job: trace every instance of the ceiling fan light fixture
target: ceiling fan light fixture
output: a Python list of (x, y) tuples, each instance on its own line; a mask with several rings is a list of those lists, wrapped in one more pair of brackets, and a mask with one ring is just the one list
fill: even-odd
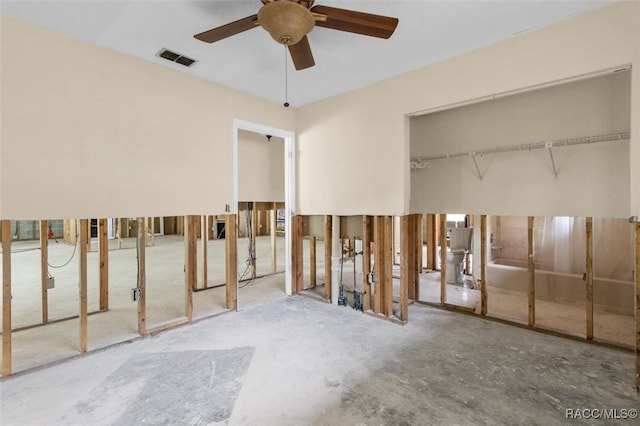
[(315, 24), (315, 18), (306, 7), (296, 2), (288, 0), (278, 0), (264, 5), (260, 10), (258, 14), (258, 21), (263, 28), (270, 34), (273, 39), (279, 43), (287, 45), (293, 45), (297, 43), (307, 34), (312, 30)]

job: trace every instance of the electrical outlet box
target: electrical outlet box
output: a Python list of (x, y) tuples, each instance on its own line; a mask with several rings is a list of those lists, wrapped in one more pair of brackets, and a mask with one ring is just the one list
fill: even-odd
[(133, 288), (132, 291), (132, 301), (135, 302), (139, 300), (140, 298), (140, 289), (138, 288)]
[(376, 280), (376, 277), (374, 273), (372, 272), (371, 271), (368, 275), (368, 280), (369, 284), (374, 284)]
[(46, 281), (46, 288), (49, 289), (54, 289), (55, 287), (55, 279), (53, 276), (49, 276)]

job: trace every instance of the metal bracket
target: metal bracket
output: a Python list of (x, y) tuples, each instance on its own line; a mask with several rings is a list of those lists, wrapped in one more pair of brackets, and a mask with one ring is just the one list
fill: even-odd
[(419, 170), (424, 169), (427, 167), (427, 163), (419, 159), (412, 159), (410, 162), (410, 169), (413, 170)]
[(479, 168), (476, 158), (475, 152), (471, 152), (470, 155), (472, 158), (478, 175), (480, 180), (482, 181), (484, 177)]
[(548, 148), (549, 153), (553, 170), (554, 174), (554, 177), (557, 177), (558, 173), (555, 163), (552, 150), (553, 146), (553, 142), (548, 141), (546, 142), (545, 143), (545, 147)]

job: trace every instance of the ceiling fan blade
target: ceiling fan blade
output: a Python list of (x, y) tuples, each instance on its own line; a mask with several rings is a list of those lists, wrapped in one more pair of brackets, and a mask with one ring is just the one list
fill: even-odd
[(296, 70), (301, 70), (312, 67), (315, 63), (311, 49), (309, 43), (307, 36), (304, 36), (299, 42), (293, 45), (288, 46), (288, 48)]
[(392, 35), (398, 24), (397, 18), (371, 14), (350, 10), (318, 5), (311, 8), (311, 12), (328, 16), (326, 21), (316, 21), (316, 26), (381, 38), (387, 39)]
[(195, 35), (194, 38), (207, 43), (212, 43), (259, 26), (257, 22), (257, 14), (227, 24)]

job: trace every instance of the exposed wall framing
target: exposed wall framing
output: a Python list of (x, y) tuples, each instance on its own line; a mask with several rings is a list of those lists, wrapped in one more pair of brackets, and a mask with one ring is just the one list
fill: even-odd
[(12, 315), (11, 311), (12, 307), (11, 298), (11, 281), (12, 277), (11, 268), (11, 220), (1, 220), (2, 246), (2, 261), (3, 291), (2, 295), (3, 307), (3, 317), (2, 352), (3, 356), (2, 361), (2, 375), (5, 376), (11, 374), (12, 368)]
[(185, 316), (187, 317), (187, 321), (191, 322), (193, 319), (193, 292), (197, 287), (197, 220), (197, 216), (190, 215), (185, 217), (185, 271)]
[[(200, 219), (201, 256), (201, 266), (202, 284), (202, 288), (204, 289), (208, 288), (208, 255), (207, 251), (208, 247), (208, 241), (211, 237), (209, 232), (211, 227), (210, 225), (209, 216), (203, 214)], [(197, 279), (196, 281), (196, 289), (197, 287)]]
[(316, 254), (317, 238), (314, 236), (309, 236), (309, 245), (310, 251), (309, 255), (310, 265), (310, 287), (316, 287), (317, 283), (317, 263)]
[(636, 367), (636, 392), (640, 394), (640, 222), (636, 222), (635, 225), (635, 320), (636, 342), (636, 357), (635, 361)]
[(292, 217), (292, 270), (293, 285), (292, 287), (293, 293), (298, 293), (304, 290), (303, 273), (303, 216), (296, 215)]
[(137, 290), (138, 294), (138, 333), (141, 335), (147, 335), (146, 318), (146, 238), (146, 219), (140, 216), (137, 220), (137, 248), (138, 270)]
[(437, 247), (438, 243), (437, 236), (437, 215), (433, 214), (426, 214), (426, 226), (427, 248), (427, 269), (433, 270), (437, 270)]
[(480, 268), (481, 272), (480, 287), (481, 303), (481, 307), (480, 314), (484, 316), (487, 314), (488, 303), (487, 296), (487, 262), (488, 258), (487, 241), (487, 215), (481, 215), (481, 260), (481, 266)]
[(108, 233), (107, 219), (99, 219), (98, 223), (99, 245), (99, 310), (109, 310), (109, 273), (108, 252), (109, 248)]
[(586, 271), (585, 275), (586, 283), (586, 337), (588, 340), (592, 340), (594, 336), (594, 316), (593, 293), (594, 278), (593, 271), (593, 217), (586, 217)]
[(363, 218), (363, 250), (363, 292), (362, 297), (363, 309), (365, 312), (371, 310), (371, 286), (370, 282), (371, 264), (371, 217), (365, 215)]
[(42, 323), (44, 324), (48, 323), (48, 283), (49, 279), (48, 266), (48, 220), (40, 220), (40, 237), (41, 271), (41, 305)]
[(325, 299), (330, 300), (332, 299), (332, 259), (331, 261), (332, 253), (332, 232), (333, 234), (332, 225), (332, 216), (328, 215), (324, 215), (325, 235), (324, 237), (325, 243)]
[(225, 228), (225, 245), (226, 261), (225, 265), (226, 283), (226, 308), (232, 310), (237, 310), (237, 288), (238, 284), (237, 269), (237, 229), (236, 225), (237, 215), (233, 214), (226, 215)]
[(270, 224), (269, 229), (270, 233), (271, 253), (271, 269), (272, 273), (277, 273), (277, 236), (276, 232), (277, 222), (277, 209), (275, 201), (271, 207), (269, 218), (270, 218)]
[(400, 220), (400, 238), (401, 242), (400, 253), (401, 258), (400, 263), (401, 268), (400, 281), (400, 313), (399, 317), (401, 321), (408, 321), (408, 313), (409, 287), (414, 285), (414, 272), (415, 265), (412, 261), (412, 252), (415, 253), (415, 224), (414, 218), (411, 214), (410, 216), (402, 216)]
[(534, 227), (534, 216), (528, 216), (528, 239), (527, 237), (528, 244), (528, 326), (534, 326), (535, 322), (535, 274), (534, 251), (534, 239), (533, 235)]
[(87, 279), (88, 275), (87, 262), (87, 257), (89, 238), (89, 219), (80, 219), (79, 222), (80, 249), (79, 256), (79, 313), (80, 335), (80, 352), (83, 353), (87, 351), (88, 329), (88, 320)]
[(440, 269), (441, 273), (440, 282), (440, 304), (445, 306), (446, 300), (446, 285), (447, 263), (446, 261), (447, 243), (446, 214), (440, 214), (439, 217), (440, 221), (439, 232), (440, 241), (441, 259), (441, 265)]

